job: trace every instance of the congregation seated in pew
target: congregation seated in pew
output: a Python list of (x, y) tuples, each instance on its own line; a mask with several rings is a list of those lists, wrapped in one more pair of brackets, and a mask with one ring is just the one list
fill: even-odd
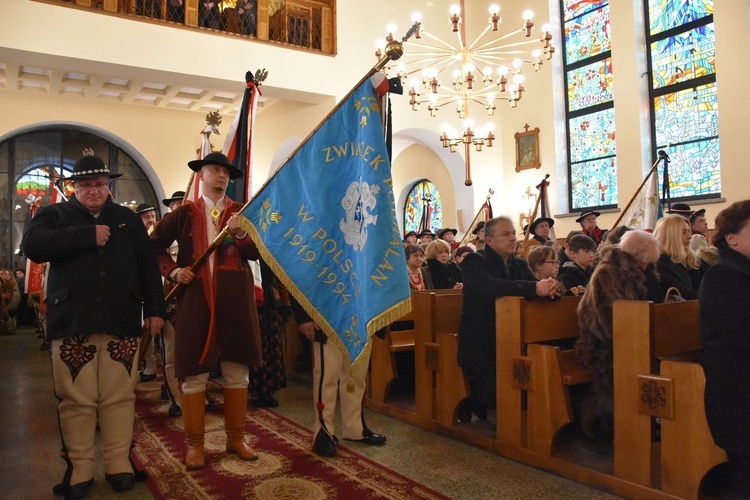
[(593, 274), (578, 308), (580, 336), (576, 346), (576, 355), (583, 365), (592, 369), (595, 373), (590, 396), (582, 404), (581, 424), (583, 432), (590, 438), (611, 437), (613, 433), (613, 400), (612, 305), (615, 300), (650, 300), (661, 303), (662, 292), (657, 281), (649, 278), (649, 270), (659, 258), (659, 246), (653, 235), (644, 231), (634, 230), (626, 233), (618, 245), (605, 248), (601, 260)]
[(425, 250), (425, 254), (427, 265), (434, 289), (459, 289), (463, 287), (462, 280), (463, 282), (462, 272), (458, 265), (450, 261), (450, 244), (443, 239), (437, 239), (429, 244)]
[(673, 287), (677, 288), (684, 299), (689, 300), (697, 299), (701, 280), (709, 265), (704, 263), (690, 250), (689, 245), (692, 235), (689, 223), (684, 217), (674, 214), (666, 216), (658, 221), (654, 234), (660, 246), (662, 252), (657, 264), (661, 285), (665, 291)]
[(564, 285), (568, 295), (578, 295), (587, 285), (591, 277), (593, 271), (594, 253), (596, 249), (596, 244), (593, 239), (583, 234), (573, 236), (567, 243), (568, 249), (568, 254), (571, 260), (563, 264), (559, 270), (559, 278)]
[(423, 267), (425, 259), (425, 253), (421, 246), (414, 244), (407, 244), (404, 248), (405, 256), (407, 263), (407, 270), (409, 278), (410, 287), (412, 291), (421, 291), (434, 289), (431, 277), (427, 268)]

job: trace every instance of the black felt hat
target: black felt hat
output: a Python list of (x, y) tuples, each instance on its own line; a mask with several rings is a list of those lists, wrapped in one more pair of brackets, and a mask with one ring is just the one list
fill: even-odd
[(148, 203), (140, 203), (135, 210), (135, 213), (140, 215), (141, 214), (145, 212), (151, 211), (155, 211), (155, 207), (152, 205)]
[(601, 214), (598, 212), (592, 210), (582, 211), (580, 217), (575, 220), (575, 222), (580, 223), (581, 223), (583, 219), (590, 215), (595, 215), (593, 216), (599, 217)]
[(228, 169), (230, 175), (230, 179), (237, 179), (243, 177), (243, 172), (232, 164), (224, 154), (217, 152), (206, 155), (202, 160), (195, 160), (188, 162), (188, 166), (194, 171), (199, 172), (204, 165), (216, 165), (224, 167)]
[(692, 224), (695, 220), (696, 218), (701, 216), (705, 216), (706, 209), (699, 209), (692, 213), (689, 218), (689, 222)]
[(455, 237), (457, 233), (457, 229), (449, 228), (442, 228), (438, 233), (438, 237), (442, 239), (445, 233), (450, 232), (452, 232)]
[(675, 203), (668, 209), (667, 214), (675, 214), (683, 216), (683, 217), (688, 218), (692, 216), (694, 212), (688, 204), (684, 203)]
[(418, 234), (414, 231), (408, 231), (404, 236), (404, 241), (405, 241), (409, 238), (407, 237), (414, 235), (412, 236), (418, 237)]
[(436, 235), (429, 229), (425, 229), (417, 235), (420, 238), (427, 235), (430, 236), (432, 236), (434, 238)]
[(537, 225), (543, 222), (548, 222), (550, 228), (554, 227), (554, 220), (550, 218), (546, 217), (539, 217), (541, 218), (537, 218), (534, 222), (530, 224), (529, 229), (529, 230), (531, 234), (535, 234), (535, 229)]
[(480, 221), (474, 229), (473, 228), (472, 234), (477, 235), (479, 231), (485, 227), (485, 221)]
[(163, 206), (164, 205), (168, 207), (171, 203), (175, 201), (184, 199), (185, 195), (185, 191), (175, 191), (170, 198), (162, 199)]
[(76, 180), (104, 176), (111, 178), (116, 178), (122, 176), (122, 173), (112, 174), (102, 159), (96, 156), (84, 156), (75, 162), (72, 174), (64, 179)]

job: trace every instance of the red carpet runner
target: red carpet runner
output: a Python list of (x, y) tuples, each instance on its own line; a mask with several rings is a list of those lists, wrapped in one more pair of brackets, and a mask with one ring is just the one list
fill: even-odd
[(181, 418), (171, 419), (167, 416), (168, 403), (160, 400), (159, 383), (139, 384), (137, 391), (135, 439), (136, 443), (135, 458), (139, 466), (150, 474), (146, 485), (158, 499), (303, 499), (308, 500), (338, 498), (397, 499), (442, 499), (447, 498), (342, 446), (338, 446), (336, 458), (323, 458), (316, 455), (311, 450), (312, 431), (272, 411), (250, 408), (246, 424), (250, 443), (259, 452), (260, 458), (254, 462), (244, 462), (224, 452), (225, 437), (222, 413), (207, 413), (205, 442), (207, 466), (204, 470), (188, 472), (182, 462), (184, 447), (184, 436)]

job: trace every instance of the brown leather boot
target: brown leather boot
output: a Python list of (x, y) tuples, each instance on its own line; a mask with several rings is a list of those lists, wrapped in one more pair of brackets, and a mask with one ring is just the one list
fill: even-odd
[(205, 390), (204, 392), (189, 394), (182, 394), (180, 398), (182, 409), (183, 422), (185, 430), (185, 441), (186, 445), (185, 460), (185, 464), (188, 470), (194, 470), (201, 469), (205, 466), (204, 445), (205, 419)]
[(236, 453), (243, 460), (258, 460), (258, 455), (255, 450), (244, 441), (248, 391), (246, 387), (241, 389), (224, 389), (224, 409), (226, 438), (226, 450), (230, 453)]

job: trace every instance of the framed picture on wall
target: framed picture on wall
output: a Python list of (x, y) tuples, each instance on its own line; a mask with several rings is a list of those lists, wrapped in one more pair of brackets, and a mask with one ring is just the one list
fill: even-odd
[(539, 155), (539, 127), (529, 131), (529, 126), (525, 125), (525, 132), (516, 133), (514, 136), (516, 145), (516, 171), (519, 172), (522, 170), (535, 168), (537, 169), (541, 167)]

